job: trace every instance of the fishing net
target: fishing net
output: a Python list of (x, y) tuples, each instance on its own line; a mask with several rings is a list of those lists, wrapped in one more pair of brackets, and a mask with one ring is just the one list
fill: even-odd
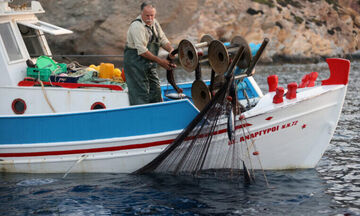
[(225, 99), (226, 91), (223, 90), (219, 93), (218, 98), (208, 110), (199, 122), (183, 140), (184, 141), (179, 140), (179, 145), (168, 155), (166, 159), (161, 162), (158, 167), (156, 167), (155, 172), (169, 172), (177, 174), (182, 173), (196, 173), (201, 170), (230, 167), (233, 167), (239, 159), (233, 155), (239, 155), (236, 151), (235, 145), (230, 145), (222, 143), (226, 139), (226, 129), (223, 120), (227, 119), (228, 111), (227, 107), (229, 102)]
[(162, 153), (148, 164), (134, 173), (148, 173), (148, 172), (177, 174), (186, 174), (197, 175), (204, 171), (215, 170), (230, 170), (231, 175), (237, 172), (243, 173), (246, 179), (251, 180), (243, 158), (248, 154), (246, 147), (240, 145), (240, 141), (236, 139), (236, 133), (240, 132), (241, 125), (235, 126), (234, 112), (238, 114), (236, 107), (236, 91), (234, 87), (235, 83), (233, 72), (234, 67), (241, 57), (244, 49), (240, 47), (228, 69), (225, 75), (225, 84), (219, 89), (211, 100), (193, 120)]

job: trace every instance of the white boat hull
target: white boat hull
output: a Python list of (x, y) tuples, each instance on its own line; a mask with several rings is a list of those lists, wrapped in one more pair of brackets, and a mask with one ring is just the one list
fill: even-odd
[(74, 112), (91, 110), (92, 105), (96, 103), (102, 103), (105, 108), (116, 108), (129, 106), (128, 94), (127, 91), (119, 91), (100, 89), (88, 89), (83, 88), (73, 89), (50, 87), (41, 88), (40, 86), (34, 87), (8, 87), (10, 86), (2, 87), (0, 85), (0, 93), (2, 96), (0, 99), (2, 106), (0, 106), (0, 113), (4, 115), (15, 115), (12, 106), (14, 99), (21, 98), (26, 104), (26, 109), (25, 114), (37, 114), (59, 112)]
[[(56, 71), (44, 70), (33, 73), (36, 69), (31, 64), (31, 53), (52, 56), (43, 32), (56, 35), (72, 33), (70, 31), (38, 20), (36, 14), (44, 12), (40, 4), (35, 2), (21, 10), (11, 9), (6, 1), (1, 4), (0, 17), (3, 32), (0, 37), (0, 172), (39, 173), (82, 173), (95, 172), (118, 173), (130, 173), (146, 165), (168, 146), (187, 125), (199, 114), (199, 110), (191, 103), (192, 93), (192, 83), (179, 86), (188, 99), (174, 100), (169, 96), (174, 93), (178, 94), (174, 87), (162, 86), (164, 102), (134, 106), (129, 106), (127, 89), (119, 86), (81, 83), (51, 83), (47, 76)], [(282, 95), (276, 96), (285, 102), (273, 102), (274, 93), (263, 94), (252, 77), (245, 78), (237, 86), (237, 99), (250, 107), (257, 102), (256, 106), (243, 113), (244, 119), (236, 116), (236, 140), (229, 145), (227, 134), (227, 122), (225, 117), (217, 126), (219, 131), (213, 137), (209, 159), (205, 168), (224, 168), (224, 162), (214, 159), (219, 155), (225, 156), (230, 149), (235, 147), (241, 149), (240, 153), (247, 166), (257, 169), (278, 169), (311, 168), (315, 166), (329, 144), (337, 124), (346, 92), (350, 68), (350, 61), (343, 59), (327, 59), (330, 70), (330, 78), (322, 82), (322, 86), (308, 88), (316, 81), (310, 75), (305, 89), (299, 89), (296, 97), (290, 100)], [(42, 82), (24, 77), (43, 78)], [(239, 70), (239, 77), (245, 75)], [(24, 28), (30, 31), (19, 31)], [(250, 65), (257, 63), (253, 60)]]
[[(70, 170), (73, 173), (130, 173), (141, 167), (149, 162), (159, 154), (175, 137), (176, 133), (165, 133), (156, 135), (132, 137), (131, 139), (126, 138), (86, 141), (88, 142), (49, 143), (43, 144), (17, 145), (10, 148), (6, 148), (6, 152), (56, 152), (56, 155), (50, 156), (10, 157), (0, 162), (1, 172), (31, 173), (65, 173)], [(101, 151), (92, 153), (66, 154), (67, 151), (81, 150), (86, 149), (100, 149), (98, 148), (107, 149), (110, 151)], [(151, 145), (151, 147), (141, 147)], [(114, 151), (111, 149), (121, 149)]]
[[(242, 157), (247, 165), (253, 169), (278, 170), (286, 169), (309, 168), (315, 167), (328, 145), (336, 127), (338, 121), (346, 91), (346, 85), (333, 85), (316, 87), (299, 92), (297, 99), (287, 100), (280, 104), (272, 104), (273, 93), (269, 93), (262, 98), (257, 106), (244, 114), (246, 120), (237, 120), (235, 125), (249, 125), (245, 127), (237, 127), (235, 144), (242, 148)], [(110, 173), (130, 173), (144, 166), (157, 156), (165, 147), (173, 141), (181, 130), (169, 132), (140, 136), (72, 142), (35, 144), (1, 145), (0, 149), (3, 154), (16, 152), (22, 157), (2, 157), (0, 163), (0, 169), (4, 172), (45, 173), (64, 173), (68, 172), (75, 173), (103, 172)], [(232, 147), (228, 142), (227, 134), (223, 132), (215, 136), (213, 147), (213, 152), (219, 154), (226, 154), (227, 150)], [(223, 163), (210, 162), (208, 168), (215, 168), (222, 167)], [(220, 128), (227, 128), (225, 122)], [(252, 155), (256, 150), (260, 155)], [(246, 146), (250, 147), (248, 152)], [(254, 145), (251, 144), (253, 139)]]
[[(253, 124), (249, 128), (255, 144), (256, 149), (250, 147), (250, 153), (256, 151), (260, 152), (258, 156), (251, 155), (252, 162), (254, 169), (286, 169), (309, 168), (314, 168), (318, 163), (329, 144), (337, 125), (338, 120), (340, 116), (346, 91), (346, 86), (326, 86), (327, 90), (320, 89), (324, 87), (315, 87), (319, 89), (320, 96), (312, 97), (304, 92), (304, 100), (301, 100), (302, 94), (300, 93), (294, 101), (286, 101), (273, 111), (258, 115), (255, 111), (247, 117), (247, 122)], [(243, 143), (251, 141), (240, 135), (240, 140), (244, 140)], [(271, 117), (273, 117), (269, 120), (265, 120)]]

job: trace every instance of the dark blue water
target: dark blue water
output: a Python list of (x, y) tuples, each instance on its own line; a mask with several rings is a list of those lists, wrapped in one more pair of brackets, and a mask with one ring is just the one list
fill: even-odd
[[(185, 176), (181, 177), (158, 175), (96, 174), (69, 174), (66, 179), (62, 179), (63, 174), (45, 174), (41, 175), (21, 174), (0, 174), (0, 215), (210, 215), (355, 215), (360, 215), (360, 107), (360, 71), (360, 63), (353, 62), (350, 77), (348, 92), (341, 117), (333, 139), (327, 151), (315, 169), (291, 171), (276, 171), (266, 172), (270, 187), (265, 182), (261, 172), (256, 173), (256, 183), (249, 185), (244, 183), (242, 178), (228, 178), (226, 173), (219, 172), (216, 176), (209, 175), (196, 178)], [(277, 74), (284, 87), (288, 82), (299, 81), (305, 73), (316, 71), (320, 73), (319, 80), (324, 79), (329, 75), (325, 64), (303, 65), (259, 66), (255, 76), (264, 92), (267, 92), (266, 77), (270, 74)], [(186, 74), (181, 80), (192, 80), (192, 74)]]
[(242, 179), (233, 179), (210, 176), (200, 178), (150, 175), (139, 176), (120, 174), (72, 174), (65, 179), (61, 179), (61, 175), (29, 175), (11, 174), (1, 175), (1, 190), (0, 207), (2, 215), (128, 215), (141, 214), (158, 215), (202, 215), (206, 214), (233, 215), (288, 214), (292, 215), (303, 214), (327, 215), (335, 213), (344, 213), (348, 211), (335, 203), (330, 195), (326, 194), (327, 184), (316, 170), (312, 170), (272, 172), (267, 173), (272, 188), (268, 188), (259, 173), (256, 183), (251, 185), (244, 184)]

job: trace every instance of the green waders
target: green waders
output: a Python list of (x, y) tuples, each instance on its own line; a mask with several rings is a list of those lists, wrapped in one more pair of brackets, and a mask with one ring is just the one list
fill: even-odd
[[(157, 64), (137, 54), (137, 50), (126, 47), (124, 53), (124, 70), (129, 93), (130, 106), (131, 105), (145, 104), (150, 103), (161, 102), (162, 98), (160, 85), (160, 81), (156, 70)], [(147, 48), (152, 54), (157, 56), (159, 50), (160, 44), (156, 36), (151, 39), (152, 40), (148, 43)]]

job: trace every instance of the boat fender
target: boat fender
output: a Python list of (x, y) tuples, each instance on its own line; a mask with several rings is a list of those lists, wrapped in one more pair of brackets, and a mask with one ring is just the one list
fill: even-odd
[(276, 93), (273, 98), (273, 102), (274, 104), (278, 104), (283, 102), (284, 88), (282, 87), (277, 87), (276, 89)]
[(303, 76), (301, 82), (299, 86), (299, 88), (303, 88), (307, 86), (310, 78), (310, 76), (311, 75), (307, 74)]
[(269, 88), (269, 92), (275, 92), (277, 88), (278, 84), (278, 76), (276, 75), (271, 75), (267, 77), (267, 80)]
[(286, 98), (290, 100), (293, 99), (297, 98), (296, 97), (296, 93), (297, 87), (298, 87), (296, 82), (291, 82), (293, 83), (289, 83), (287, 86), (288, 90), (286, 94)]
[(318, 76), (318, 72), (311, 72), (309, 75), (309, 80), (307, 84), (307, 87), (313, 87), (315, 86), (315, 82)]

